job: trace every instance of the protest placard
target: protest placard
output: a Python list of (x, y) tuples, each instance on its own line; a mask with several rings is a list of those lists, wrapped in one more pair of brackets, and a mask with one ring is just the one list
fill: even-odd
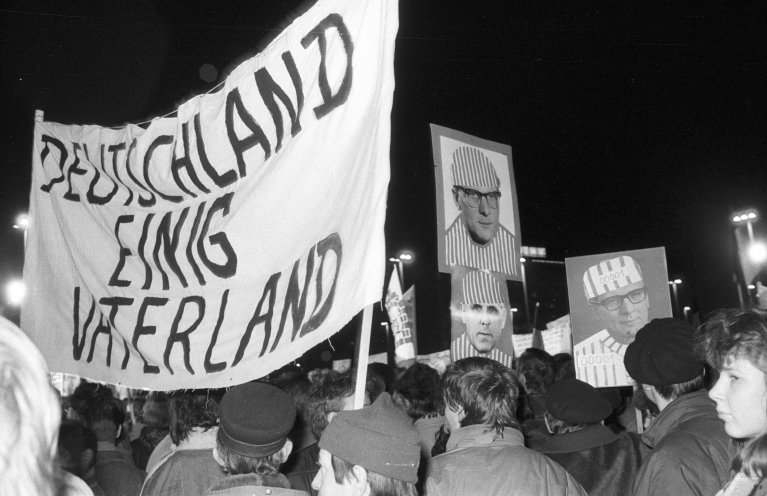
[(366, 305), (379, 300), (384, 277), (384, 222), (389, 171), (390, 117), (394, 84), (393, 69), (394, 42), (398, 26), (397, 1), (382, 0), (320, 0), (294, 21), (263, 52), (237, 66), (216, 92), (197, 96), (179, 106), (175, 116), (154, 119), (145, 127), (130, 125), (120, 128), (35, 122), (31, 202), (24, 278), (30, 293), (22, 314), (22, 326), (44, 353), (51, 369), (105, 382), (160, 390), (227, 386), (258, 378), (294, 359), (336, 332)]
[(626, 371), (623, 362), (626, 347), (632, 342), (637, 332), (652, 319), (672, 316), (664, 247), (569, 258), (565, 259), (573, 340), (573, 354), (578, 378), (596, 387), (626, 386), (634, 383)]

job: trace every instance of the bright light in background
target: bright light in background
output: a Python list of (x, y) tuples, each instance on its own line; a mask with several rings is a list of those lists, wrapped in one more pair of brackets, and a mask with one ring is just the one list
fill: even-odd
[(13, 227), (16, 229), (25, 230), (29, 229), (30, 223), (30, 219), (29, 215), (25, 214), (21, 214), (16, 217)]
[(764, 263), (767, 259), (767, 246), (763, 243), (759, 242), (755, 242), (750, 245), (748, 249), (748, 255), (751, 260), (756, 263)]
[(19, 306), (22, 302), (26, 294), (26, 288), (21, 280), (11, 280), (6, 286), (6, 298), (9, 305), (15, 306)]

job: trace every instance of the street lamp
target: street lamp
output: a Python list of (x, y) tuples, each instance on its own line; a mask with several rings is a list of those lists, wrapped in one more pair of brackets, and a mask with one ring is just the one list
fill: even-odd
[(689, 321), (688, 316), (689, 312), (691, 311), (691, 307), (687, 306), (686, 305), (683, 309), (683, 312), (685, 320)]
[(12, 306), (20, 306), (24, 299), (26, 293), (26, 289), (23, 281), (17, 279), (15, 280), (11, 280), (6, 286), (6, 299), (8, 304)]
[(397, 257), (393, 257), (389, 258), (389, 261), (394, 263), (397, 265), (399, 273), (401, 285), (404, 291), (405, 282), (404, 277), (404, 268), (403, 263), (410, 263), (414, 260), (414, 256), (412, 252), (408, 250), (403, 250)]
[[(751, 280), (759, 271), (761, 265), (767, 261), (767, 246), (761, 241), (755, 240), (753, 224), (760, 216), (753, 208), (734, 214), (731, 220), (736, 227), (735, 232), (736, 242), (738, 247), (740, 266), (743, 279), (742, 283), (737, 282), (738, 277), (736, 277), (736, 281), (739, 297), (741, 301), (741, 307), (745, 306), (743, 295), (743, 285), (747, 286)], [(742, 239), (742, 235), (739, 236), (737, 227), (745, 225), (748, 237), (746, 241)]]
[(673, 296), (673, 301), (674, 299), (673, 305), (672, 314), (678, 314), (679, 301), (678, 300), (677, 286), (682, 283), (682, 279), (676, 279), (667, 282), (672, 286)]
[(27, 236), (27, 232), (29, 228), (31, 223), (29, 215), (24, 213), (18, 215), (14, 221), (13, 228), (22, 231), (24, 240), (24, 245), (26, 245)]

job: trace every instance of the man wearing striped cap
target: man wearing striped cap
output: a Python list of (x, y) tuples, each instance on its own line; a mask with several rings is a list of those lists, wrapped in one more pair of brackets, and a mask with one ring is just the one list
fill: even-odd
[(499, 223), (500, 193), (500, 180), (493, 165), (487, 156), (477, 148), (462, 145), (453, 152), (451, 168), (453, 183), (452, 196), (460, 213), (458, 217), (446, 231), (446, 265), (460, 265), (512, 275), (517, 275), (514, 235)]
[(503, 302), (502, 293), (502, 287), (498, 279), (487, 271), (471, 271), (466, 274), (461, 283), (460, 319), (466, 325), (466, 332), (452, 342), (451, 349), (452, 361), (470, 357), (482, 356), (495, 360), (511, 368), (513, 361), (513, 356), (507, 354), (497, 348), (497, 344), (506, 322), (508, 311)]
[(637, 332), (649, 322), (649, 303), (640, 265), (630, 256), (625, 255), (602, 261), (590, 267), (583, 275), (584, 292), (593, 314), (605, 328), (575, 345), (574, 350), (578, 378), (597, 387), (621, 386), (633, 383), (624, 366), (623, 359), (626, 348), (633, 340)]

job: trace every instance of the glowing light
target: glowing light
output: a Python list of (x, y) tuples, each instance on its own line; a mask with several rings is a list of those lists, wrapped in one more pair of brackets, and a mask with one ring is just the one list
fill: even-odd
[(7, 301), (9, 305), (16, 306), (20, 305), (23, 301), (26, 294), (26, 290), (25, 286), (21, 280), (11, 280), (6, 286), (6, 291)]

